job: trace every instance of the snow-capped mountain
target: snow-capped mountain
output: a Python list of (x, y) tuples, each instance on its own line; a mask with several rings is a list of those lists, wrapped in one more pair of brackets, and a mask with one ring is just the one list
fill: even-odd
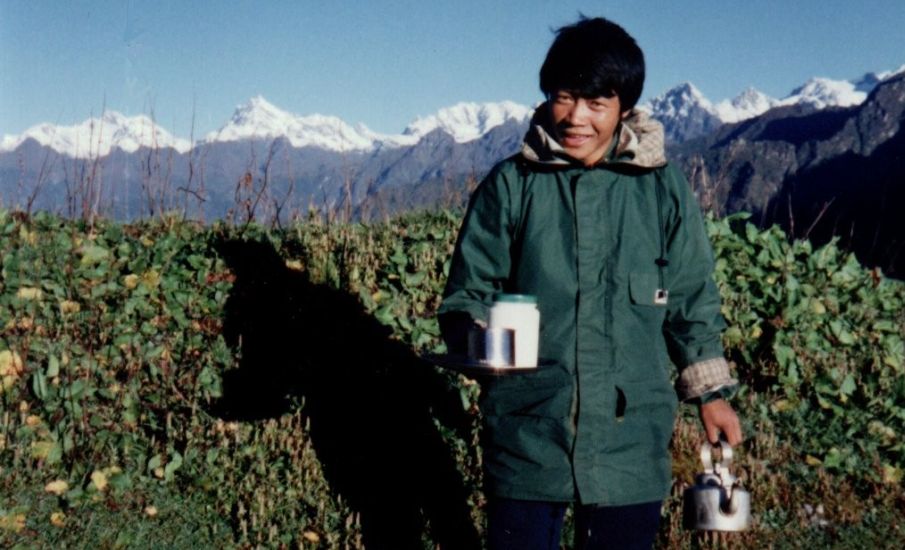
[[(844, 108), (815, 109), (812, 104), (772, 109), (760, 116), (740, 124), (728, 124), (709, 135), (672, 149), (670, 159), (687, 176), (703, 207), (720, 215), (741, 211), (749, 212), (751, 222), (761, 227), (779, 224), (793, 238), (808, 238), (816, 248), (836, 236), (839, 245), (853, 251), (866, 266), (876, 266), (905, 280), (905, 255), (895, 255), (905, 242), (905, 217), (884, 214), (891, 206), (905, 203), (905, 160), (901, 153), (905, 148), (905, 73), (879, 81), (860, 105)], [(830, 86), (850, 94), (856, 86)], [(846, 96), (824, 95), (838, 101), (846, 100)], [(802, 100), (808, 95), (802, 92), (796, 99)], [(806, 87), (811, 92), (821, 87)]]
[(816, 77), (809, 80), (782, 99), (775, 99), (753, 88), (748, 88), (735, 98), (713, 104), (693, 85), (686, 82), (667, 91), (644, 104), (642, 108), (649, 110), (653, 116), (664, 124), (668, 143), (677, 143), (706, 134), (723, 124), (740, 122), (758, 116), (775, 107), (794, 105), (808, 105), (817, 109), (832, 107), (850, 107), (862, 104), (870, 92), (881, 82), (905, 72), (905, 65), (896, 70), (877, 73), (867, 73), (856, 80), (838, 80)]
[(727, 99), (715, 104), (705, 97), (693, 84), (686, 82), (669, 90), (645, 103), (641, 107), (650, 111), (653, 117), (660, 121), (664, 126), (667, 142), (675, 144), (709, 133), (723, 124), (743, 121), (760, 115), (779, 104), (779, 101), (751, 87), (732, 99)]
[[(270, 140), (285, 137), (294, 148), (312, 147), (335, 152), (369, 151), (381, 148), (394, 148), (414, 145), (427, 134), (437, 129), (451, 136), (458, 143), (466, 143), (480, 138), (495, 128), (511, 120), (521, 124), (527, 122), (534, 109), (509, 101), (494, 103), (462, 103), (442, 109), (432, 115), (415, 120), (400, 134), (381, 134), (360, 123), (353, 126), (337, 117), (318, 114), (299, 116), (278, 108), (259, 95), (236, 107), (232, 117), (218, 130), (207, 134), (202, 142), (208, 144), (249, 140)], [(130, 153), (141, 147), (171, 147), (180, 152), (187, 152), (192, 146), (188, 140), (175, 138), (144, 115), (129, 117), (109, 110), (100, 118), (91, 118), (75, 126), (38, 125), (17, 136), (6, 135), (0, 142), (0, 152), (13, 151), (29, 138), (62, 154), (77, 158), (104, 156), (116, 147)]]
[[(261, 96), (257, 96), (236, 108), (232, 116), (219, 130), (209, 133), (203, 140), (204, 144), (284, 138), (295, 148), (311, 147), (332, 152), (371, 151), (415, 146), (425, 136), (437, 130), (451, 136), (456, 143), (463, 144), (481, 138), (499, 126), (512, 122), (519, 126), (527, 125), (534, 108), (509, 101), (494, 103), (461, 103), (441, 109), (432, 115), (417, 118), (399, 134), (380, 134), (361, 124), (351, 125), (337, 117), (315, 114), (300, 116), (276, 107)], [(860, 104), (879, 83), (905, 71), (905, 64), (897, 70), (868, 74), (851, 81), (813, 78), (782, 99), (775, 99), (750, 87), (735, 98), (712, 103), (689, 81), (677, 86), (641, 105), (664, 124), (668, 143), (679, 143), (711, 132), (722, 124), (740, 122), (760, 115), (776, 106), (807, 104), (819, 109), (834, 106), (846, 107)], [(142, 115), (128, 117), (109, 110), (101, 116), (70, 126), (39, 124), (18, 135), (5, 135), (0, 142), (0, 153), (13, 151), (29, 138), (64, 155), (77, 158), (103, 157), (115, 148), (131, 154), (140, 147), (170, 147), (179, 152), (187, 152), (192, 146), (188, 140), (175, 137), (161, 128), (149, 117)]]
[(356, 129), (337, 117), (316, 114), (305, 116), (298, 116), (279, 109), (260, 96), (256, 96), (244, 104), (238, 106), (229, 121), (217, 131), (209, 133), (205, 139), (206, 143), (237, 141), (256, 139), (272, 139), (284, 136), (295, 148), (311, 146), (333, 151), (369, 150), (373, 147), (375, 134), (362, 125)]
[(801, 86), (793, 90), (791, 94), (778, 102), (779, 105), (808, 104), (818, 109), (829, 107), (848, 107), (862, 104), (867, 96), (879, 83), (892, 77), (905, 72), (905, 65), (896, 70), (877, 73), (870, 72), (855, 80), (835, 80), (817, 77), (809, 80)]
[(668, 90), (662, 94), (648, 101), (645, 105), (652, 113), (666, 117), (672, 118), (693, 116), (697, 111), (705, 111), (710, 113), (714, 110), (712, 104), (691, 82), (684, 82)]
[(714, 105), (714, 112), (719, 119), (724, 123), (730, 123), (737, 122), (758, 116), (777, 105), (779, 101), (759, 91), (752, 87), (750, 87), (731, 100), (724, 100)]
[(430, 132), (438, 129), (452, 136), (457, 143), (465, 143), (479, 138), (494, 128), (511, 119), (524, 123), (531, 114), (532, 109), (509, 101), (497, 103), (461, 103), (441, 110), (433, 115), (418, 119), (409, 125), (401, 135), (380, 134), (359, 123), (353, 127), (336, 117), (320, 115), (297, 116), (277, 108), (262, 97), (258, 96), (237, 108), (231, 119), (220, 130), (210, 133), (206, 138), (207, 143), (256, 139), (272, 139), (283, 136), (296, 148), (312, 146), (331, 151), (367, 151), (379, 146), (397, 147), (413, 145)]
[(779, 101), (751, 87), (732, 99), (726, 99), (714, 104), (701, 93), (693, 84), (687, 82), (677, 86), (641, 105), (666, 126), (667, 136), (672, 142), (682, 141), (713, 129), (721, 124), (738, 122), (757, 116), (778, 105)]
[(791, 94), (779, 101), (780, 105), (808, 104), (820, 109), (832, 106), (848, 107), (860, 104), (866, 99), (869, 90), (859, 90), (855, 82), (835, 80), (820, 77), (810, 79), (803, 85), (793, 90)]
[(404, 135), (419, 138), (437, 129), (441, 130), (452, 136), (457, 143), (465, 143), (479, 138), (494, 128), (501, 125), (510, 120), (514, 120), (518, 123), (526, 123), (530, 118), (534, 109), (509, 101), (505, 101), (497, 103), (459, 103), (453, 106), (442, 109), (435, 114), (427, 117), (419, 118), (408, 126), (403, 133)]
[[(206, 219), (217, 219), (234, 210), (243, 193), (260, 192), (258, 218), (301, 215), (313, 209), (364, 218), (384, 217), (395, 212), (439, 204), (460, 204), (468, 197), (471, 184), (495, 164), (518, 151), (533, 109), (513, 103), (455, 105), (412, 122), (402, 134), (386, 135), (324, 115), (297, 116), (256, 97), (240, 107), (221, 128), (202, 139), (194, 154), (174, 154), (166, 165), (150, 164), (142, 146), (172, 147), (184, 152), (190, 145), (158, 129), (151, 119), (110, 113), (71, 127), (40, 125), (0, 141), (0, 203), (64, 212), (80, 189), (80, 162), (48, 162), (54, 149), (63, 154), (91, 159), (113, 151), (101, 164), (104, 196), (93, 204), (105, 205), (103, 215), (130, 220), (159, 207), (148, 194), (149, 184), (164, 186)], [(814, 78), (781, 101), (750, 88), (731, 100), (712, 102), (690, 83), (679, 85), (646, 105), (663, 123), (672, 141), (671, 162), (682, 167), (708, 204), (722, 213), (745, 209), (766, 212), (771, 200), (780, 200), (791, 171), (830, 160), (827, 171), (809, 177), (824, 190), (846, 189), (851, 181), (867, 178), (872, 190), (891, 188), (889, 182), (901, 181), (901, 170), (884, 168), (900, 162), (905, 86), (905, 67), (894, 73), (869, 74), (845, 84)], [(848, 104), (866, 95), (862, 105), (823, 112), (813, 106)], [(820, 195), (818, 200), (801, 199), (803, 206), (830, 204), (832, 197)], [(783, 101), (810, 102), (806, 108), (775, 107)], [(268, 151), (279, 153), (278, 163), (263, 163)], [(843, 206), (860, 202), (849, 198), (831, 202)], [(889, 234), (902, 234), (898, 225)], [(252, 187), (236, 185), (251, 180)], [(888, 191), (870, 191), (884, 197)]]
[(706, 134), (714, 130), (722, 123), (712, 103), (690, 82), (685, 82), (671, 89), (643, 104), (641, 108), (649, 110), (653, 117), (663, 123), (668, 143), (679, 143), (698, 136)]
[(172, 148), (181, 153), (188, 151), (192, 144), (187, 140), (175, 137), (160, 127), (148, 116), (140, 115), (129, 117), (113, 111), (107, 111), (100, 117), (93, 117), (79, 124), (70, 126), (59, 126), (45, 123), (30, 128), (18, 136), (4, 136), (0, 143), (0, 152), (13, 151), (29, 138), (62, 154), (75, 158), (91, 158), (105, 156), (116, 147), (128, 153), (136, 152), (140, 147), (157, 148)]

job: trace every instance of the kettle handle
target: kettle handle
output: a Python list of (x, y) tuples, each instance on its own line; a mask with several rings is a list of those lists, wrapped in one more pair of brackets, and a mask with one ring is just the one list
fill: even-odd
[(703, 464), (705, 473), (710, 473), (719, 475), (724, 471), (728, 471), (730, 465), (733, 457), (733, 452), (731, 446), (726, 442), (721, 440), (719, 443), (721, 450), (721, 461), (714, 467), (712, 456), (712, 452), (714, 445), (709, 442), (705, 442), (702, 446), (700, 452), (700, 457)]

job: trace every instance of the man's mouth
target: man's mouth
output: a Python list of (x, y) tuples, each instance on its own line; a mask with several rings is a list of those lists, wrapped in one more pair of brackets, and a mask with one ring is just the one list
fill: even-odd
[(579, 134), (563, 133), (560, 140), (562, 146), (568, 148), (577, 148), (588, 142), (592, 137), (591, 135), (583, 134)]

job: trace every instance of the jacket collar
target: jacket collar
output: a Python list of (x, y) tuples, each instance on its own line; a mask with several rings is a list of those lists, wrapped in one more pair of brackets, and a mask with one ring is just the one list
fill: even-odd
[[(647, 112), (633, 108), (617, 129), (615, 147), (598, 164), (630, 166), (644, 168), (658, 168), (666, 165), (664, 133), (662, 124), (649, 116)], [(561, 145), (554, 139), (549, 117), (549, 109), (547, 103), (542, 103), (535, 111), (521, 149), (521, 154), (527, 161), (552, 166), (572, 166), (579, 163), (567, 155)]]

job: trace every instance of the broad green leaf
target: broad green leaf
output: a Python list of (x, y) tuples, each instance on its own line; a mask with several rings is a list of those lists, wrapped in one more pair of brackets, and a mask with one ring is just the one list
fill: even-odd
[(59, 375), (59, 369), (60, 365), (57, 356), (53, 354), (49, 356), (48, 365), (46, 375), (49, 379), (55, 377)]
[(43, 401), (47, 396), (47, 384), (45, 376), (39, 371), (34, 374), (32, 378), (32, 388), (36, 396)]
[(160, 454), (156, 454), (147, 462), (147, 470), (151, 472), (160, 467), (162, 463), (162, 458)]
[(850, 374), (847, 374), (844, 379), (839, 389), (839, 390), (842, 395), (848, 396), (852, 395), (857, 388), (854, 377)]
[(84, 266), (89, 266), (97, 264), (104, 261), (109, 258), (110, 254), (108, 250), (99, 246), (90, 244), (86, 244), (80, 248), (81, 260), (81, 264)]

